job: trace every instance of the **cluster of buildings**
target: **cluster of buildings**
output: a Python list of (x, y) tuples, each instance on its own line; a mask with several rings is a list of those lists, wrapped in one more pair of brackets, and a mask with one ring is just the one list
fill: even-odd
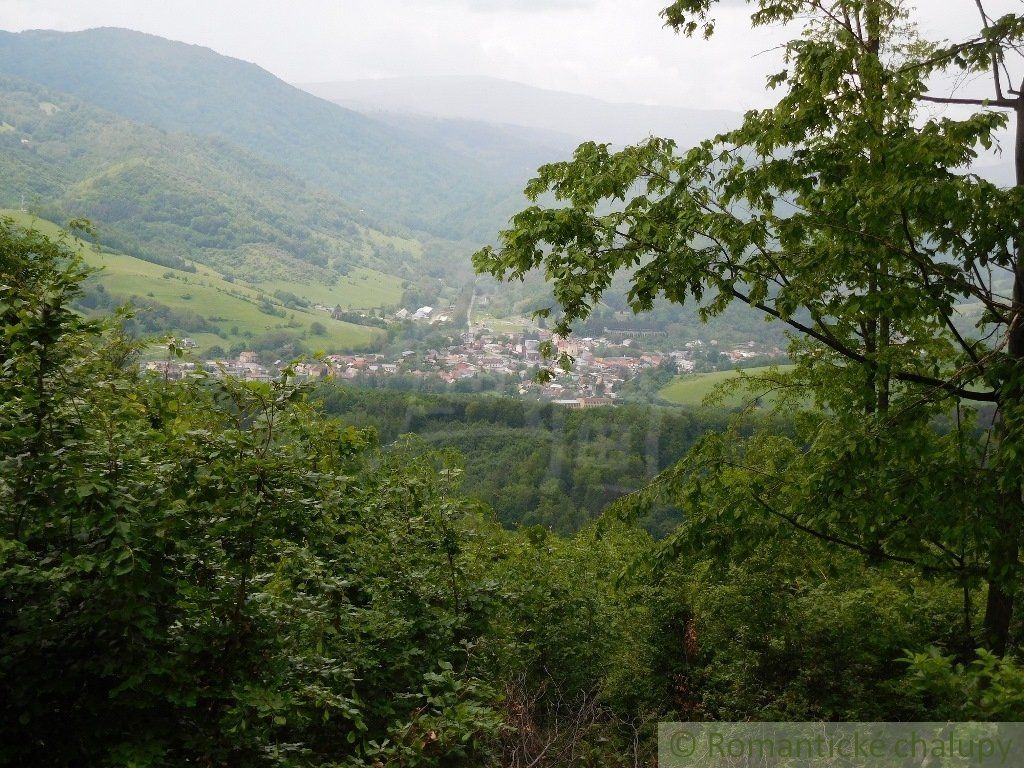
[(447, 311), (438, 311), (434, 308), (430, 306), (424, 306), (412, 312), (407, 309), (403, 308), (394, 314), (395, 319), (401, 321), (406, 320), (423, 321), (433, 324), (446, 323), (452, 321), (451, 313), (454, 309), (454, 306), (450, 306)]
[[(397, 355), (369, 354), (332, 354), (321, 360), (301, 363), (294, 366), (295, 377), (302, 379), (318, 379), (330, 376), (355, 383), (376, 377), (408, 376), (435, 380), (449, 385), (490, 375), (504, 379), (522, 396), (554, 401), (568, 407), (581, 408), (612, 404), (623, 384), (646, 370), (667, 365), (675, 372), (692, 372), (713, 342), (691, 341), (679, 350), (668, 352), (648, 352), (637, 349), (634, 338), (562, 338), (541, 329), (529, 334), (502, 334), (479, 328), (451, 340), (451, 345), (439, 349), (407, 350)], [(227, 375), (247, 381), (268, 381), (277, 377), (286, 362), (262, 363), (255, 352), (242, 352), (237, 359), (201, 361), (172, 360), (146, 363), (146, 369), (171, 379), (184, 377), (201, 367), (214, 376)], [(733, 363), (754, 357), (782, 356), (781, 349), (759, 350), (753, 341), (721, 352)], [(548, 343), (555, 354), (568, 354), (575, 360), (571, 371), (564, 371), (550, 360), (544, 361), (542, 349)], [(537, 382), (534, 375), (544, 365), (553, 370), (554, 378), (544, 383)]]
[[(215, 377), (226, 376), (245, 381), (270, 381), (278, 378), (286, 363), (279, 360), (270, 365), (261, 363), (258, 354), (252, 351), (245, 351), (240, 353), (236, 359), (216, 360), (186, 360), (174, 359), (145, 362), (144, 370), (170, 380), (179, 380), (196, 373), (203, 371)], [(294, 368), (295, 378), (306, 379), (314, 379), (326, 377), (331, 371), (331, 367), (324, 363), (314, 361), (296, 364)]]
[[(362, 377), (404, 374), (416, 377), (433, 377), (449, 385), (489, 375), (516, 381), (519, 395), (534, 395), (546, 399), (571, 401), (576, 408), (612, 403), (617, 386), (641, 371), (661, 364), (668, 356), (659, 354), (627, 355), (629, 342), (619, 346), (624, 355), (599, 357), (592, 351), (608, 341), (591, 339), (575, 340), (560, 339), (544, 331), (538, 331), (530, 338), (523, 334), (497, 334), (486, 331), (465, 334), (448, 347), (421, 351), (407, 350), (391, 361), (380, 355), (330, 355), (327, 359), (338, 378), (352, 380)], [(541, 349), (543, 342), (550, 342), (558, 353), (565, 352), (577, 359), (571, 372), (556, 371), (556, 379), (543, 385), (534, 381), (534, 373), (545, 364)]]

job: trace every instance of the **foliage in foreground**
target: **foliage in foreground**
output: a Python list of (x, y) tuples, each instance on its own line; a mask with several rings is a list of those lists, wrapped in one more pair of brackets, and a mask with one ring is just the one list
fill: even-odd
[(36, 236), (6, 231), (4, 241), (2, 448), (2, 655), (4, 744), (19, 746), (5, 756), (16, 764), (41, 755), (73, 755), (86, 762), (173, 764), (196, 759), (235, 764), (368, 754), (388, 738), (397, 750), (428, 742), (456, 757), (482, 750), (495, 731), (495, 712), (470, 705), (483, 685), (470, 670), (470, 650), (483, 609), (460, 589), (460, 567), (449, 520), (469, 514), (450, 499), (449, 481), (429, 460), (383, 459), (370, 451), (372, 434), (315, 419), (287, 379), (265, 388), (200, 380), (176, 386), (142, 378), (122, 364), (131, 350), (116, 335), (101, 342), (68, 306), (82, 272), (69, 252)]
[[(316, 413), (286, 375), (274, 384), (253, 386), (201, 378), (178, 383), (141, 375), (133, 362), (134, 347), (117, 330), (86, 321), (70, 309), (85, 273), (73, 248), (0, 222), (0, 372), (0, 736), (2, 765), (481, 765), (537, 748), (557, 755), (578, 754), (586, 729), (628, 707), (621, 695), (601, 692), (607, 669), (645, 630), (635, 595), (609, 589), (614, 575), (647, 544), (646, 534), (628, 530), (569, 543), (541, 533), (505, 534), (483, 509), (459, 496), (455, 459), (407, 444), (379, 451), (372, 430), (353, 428)], [(574, 718), (574, 737), (557, 749), (519, 744), (520, 733), (545, 733), (557, 718)]]
[[(651, 764), (655, 722), (686, 717), (877, 719), (975, 711), (978, 674), (932, 655), (906, 680), (905, 650), (947, 641), (960, 612), (957, 590), (945, 581), (921, 582), (908, 573), (865, 570), (856, 558), (837, 558), (813, 541), (795, 541), (787, 527), (765, 528), (762, 546), (741, 538), (734, 548), (697, 548), (685, 559), (666, 560), (645, 533), (608, 519), (566, 540), (538, 527), (504, 532), (485, 510), (461, 497), (456, 458), (405, 441), (381, 451), (370, 431), (319, 415), (287, 378), (259, 387), (199, 378), (179, 383), (139, 375), (131, 345), (117, 330), (87, 322), (70, 309), (84, 273), (72, 249), (4, 223), (0, 228), (0, 587), (0, 765), (460, 766), (570, 766)], [(1020, 669), (1003, 661), (981, 672), (997, 692), (1017, 685)], [(1019, 698), (989, 696), (989, 714), (1021, 715)]]
[[(782, 95), (772, 108), (747, 112), (741, 125), (684, 151), (660, 137), (615, 151), (607, 144), (583, 143), (570, 161), (544, 165), (525, 191), (535, 203), (514, 216), (497, 249), (486, 247), (475, 255), (476, 268), (504, 280), (522, 279), (537, 269), (550, 281), (558, 312), (554, 330), (563, 336), (587, 321), (615, 284), (626, 276), (630, 309), (648, 313), (661, 297), (712, 318), (732, 307), (748, 306), (791, 333), (790, 356), (796, 366), (767, 383), (796, 411), (813, 402), (817, 413), (799, 418), (791, 440), (772, 433), (705, 443), (660, 483), (689, 519), (679, 535), (720, 540), (757, 536), (766, 521), (786, 521), (795, 531), (862, 556), (865, 563), (911, 566), (921, 578), (943, 577), (961, 585), (968, 608), (981, 593), (986, 604), (980, 628), (965, 620), (959, 643), (1003, 655), (1019, 642), (1024, 501), (1024, 123), (1018, 125), (1017, 186), (1003, 189), (968, 171), (1010, 122), (1003, 108), (1024, 119), (1024, 98), (1012, 82), (1004, 93), (1007, 59), (1015, 59), (1024, 41), (1024, 16), (1013, 12), (991, 18), (979, 0), (980, 30), (959, 43), (929, 43), (918, 36), (909, 3), (879, 0), (750, 0), (750, 23), (799, 26), (784, 48), (784, 69), (767, 80)], [(713, 33), (715, 0), (677, 0), (662, 12), (668, 25), (687, 35)], [(997, 99), (949, 99), (927, 93), (939, 75), (992, 75)], [(968, 103), (978, 109), (962, 120), (933, 114), (925, 104)], [(962, 329), (956, 319), (969, 302), (984, 308), (976, 328)], [(946, 416), (956, 426), (939, 435), (933, 423)]]

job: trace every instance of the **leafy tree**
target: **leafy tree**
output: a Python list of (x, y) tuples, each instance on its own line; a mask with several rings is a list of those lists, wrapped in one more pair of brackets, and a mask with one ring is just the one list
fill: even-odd
[(994, 655), (984, 650), (969, 663), (958, 662), (954, 657), (941, 655), (934, 648), (928, 651), (912, 655), (909, 659), (912, 671), (910, 682), (914, 689), (928, 698), (938, 717), (969, 717), (976, 720), (1020, 721), (1024, 713), (1024, 670), (1018, 660)]
[[(965, 171), (1008, 121), (1000, 107), (1016, 111), (1019, 136), (1023, 100), (1003, 94), (1000, 77), (1007, 59), (1024, 41), (1024, 15), (987, 18), (976, 35), (951, 46), (919, 40), (902, 4), (878, 0), (755, 0), (752, 24), (800, 23), (803, 33), (786, 44), (785, 69), (768, 80), (784, 92), (776, 107), (748, 112), (741, 126), (680, 154), (672, 141), (655, 138), (613, 153), (606, 144), (583, 143), (571, 161), (544, 166), (526, 190), (533, 201), (552, 193), (557, 206), (532, 205), (515, 216), (498, 249), (486, 248), (475, 255), (476, 268), (503, 279), (520, 279), (533, 269), (543, 269), (560, 309), (554, 329), (563, 335), (588, 317), (617, 274), (628, 273), (628, 303), (635, 312), (651, 310), (656, 297), (697, 306), (703, 317), (714, 317), (739, 301), (791, 330), (795, 372), (771, 377), (770, 385), (792, 393), (791, 404), (811, 396), (820, 412), (799, 422), (795, 438), (758, 438), (748, 446), (710, 441), (667, 479), (695, 519), (678, 535), (735, 535), (763, 517), (785, 520), (803, 534), (858, 552), (871, 562), (898, 562), (963, 585), (965, 600), (964, 644), (973, 642), (971, 589), (983, 581), (987, 594), (981, 642), (999, 654), (1007, 650), (1019, 580), (1024, 440), (1024, 188), (1003, 189)], [(936, 117), (923, 111), (929, 76), (949, 70), (994, 70), (998, 95), (967, 118)], [(714, 32), (713, 0), (680, 0), (662, 11), (667, 24), (687, 35)], [(971, 302), (983, 307), (974, 331), (957, 322), (960, 305)], [(931, 422), (952, 413), (957, 427), (941, 435)], [(1018, 171), (1024, 170), (1024, 147), (1017, 143)]]

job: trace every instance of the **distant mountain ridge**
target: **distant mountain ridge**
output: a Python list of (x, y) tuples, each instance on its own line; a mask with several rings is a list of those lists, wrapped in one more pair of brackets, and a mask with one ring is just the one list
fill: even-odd
[(40, 85), (0, 74), (0, 161), (0, 170), (5, 182), (0, 189), (0, 207), (16, 207), (24, 200), (33, 210), (58, 221), (81, 215), (96, 221), (104, 244), (125, 253), (173, 267), (185, 257), (249, 277), (297, 277), (328, 281), (356, 265), (398, 268), (380, 247), (391, 236), (375, 231), (341, 200), (245, 150), (218, 139), (164, 131), (126, 119)]
[[(501, 79), (471, 76), (426, 76), (304, 83), (298, 85), (306, 91), (343, 106), (400, 126), (425, 120), (444, 121), (477, 121), (508, 131), (531, 131), (541, 146), (553, 147), (552, 153), (544, 162), (561, 159), (566, 150), (585, 140), (607, 141), (617, 145), (636, 143), (651, 135), (675, 139), (683, 149), (721, 131), (740, 126), (743, 117), (739, 112), (608, 102), (579, 94), (549, 90)], [(974, 171), (1000, 185), (1014, 184), (1013, 163), (991, 152), (979, 158)], [(1010, 137), (1004, 131), (1003, 143), (1009, 146)]]
[(718, 132), (738, 125), (743, 115), (729, 111), (679, 107), (613, 103), (582, 95), (544, 89), (502, 79), (468, 76), (426, 76), (312, 83), (299, 84), (308, 92), (341, 105), (370, 114), (379, 111), (424, 115), (448, 119), (466, 119), (517, 126), (552, 132), (580, 140), (595, 140), (622, 144), (635, 143), (651, 135), (675, 139), (683, 145), (693, 144)]
[(75, 97), (123, 117), (169, 131), (182, 131), (229, 141), (344, 199), (352, 206), (415, 229), (450, 238), (488, 239), (520, 202), (519, 193), (525, 173), (515, 178), (495, 172), (495, 166), (429, 141), (415, 131), (407, 131), (322, 100), (284, 82), (254, 64), (223, 56), (209, 49), (124, 29), (101, 28), (77, 32), (30, 31), (14, 34), (0, 31), (0, 73), (28, 80)]

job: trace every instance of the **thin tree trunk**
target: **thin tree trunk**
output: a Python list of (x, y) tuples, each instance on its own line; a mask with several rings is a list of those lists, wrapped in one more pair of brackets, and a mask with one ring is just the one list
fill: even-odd
[[(865, 93), (866, 107), (875, 136), (869, 151), (872, 165), (876, 167), (879, 173), (884, 173), (887, 158), (881, 148), (884, 144), (885, 118), (885, 97), (883, 81), (883, 66), (880, 59), (883, 30), (879, 0), (874, 0), (865, 4), (866, 54), (860, 63), (862, 84)], [(865, 336), (865, 350), (868, 361), (868, 387), (866, 413), (887, 413), (889, 406), (890, 381), (883, 365), (879, 365), (879, 357), (883, 357), (891, 342), (891, 326), (889, 317), (882, 311), (876, 309), (868, 321)], [(869, 281), (868, 294), (877, 299), (881, 292), (887, 290), (888, 259), (883, 252), (880, 258), (869, 266), (872, 271)], [(887, 238), (881, 237), (878, 242), (884, 242)]]
[[(998, 538), (990, 552), (991, 569), (984, 622), (985, 641), (989, 649), (1001, 656), (1008, 650), (1010, 629), (1013, 616), (1019, 567), (1020, 547), (1019, 541), (1021, 512), (1024, 507), (1024, 470), (1014, 462), (1007, 462), (1006, 472), (1014, 473), (1008, 480), (1003, 503), (997, 513), (995, 523)], [(1018, 370), (1024, 362), (1024, 216), (1018, 222), (1014, 239), (1015, 267), (1011, 320), (1007, 341), (1007, 353)], [(1021, 435), (1020, 416), (1017, 412), (1024, 397), (1024, 383), (1018, 379), (1020, 374), (1016, 372), (1001, 392), (999, 422), (996, 427), (1001, 441), (1018, 441)], [(1016, 185), (1024, 188), (1024, 98), (1018, 98), (1015, 112), (1016, 128), (1015, 157)]]

